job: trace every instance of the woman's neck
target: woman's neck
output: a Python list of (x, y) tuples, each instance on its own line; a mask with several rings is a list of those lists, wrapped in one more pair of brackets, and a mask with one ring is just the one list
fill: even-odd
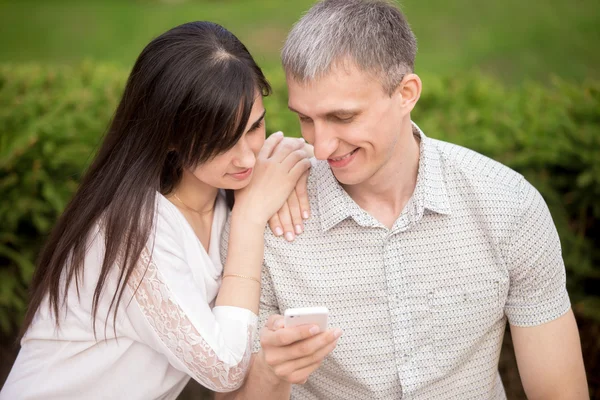
[(174, 189), (168, 198), (175, 197), (175, 203), (179, 202), (178, 206), (183, 206), (183, 208), (188, 208), (200, 214), (211, 213), (215, 205), (215, 201), (218, 194), (219, 189), (198, 180), (192, 173), (184, 170), (182, 178), (178, 185)]

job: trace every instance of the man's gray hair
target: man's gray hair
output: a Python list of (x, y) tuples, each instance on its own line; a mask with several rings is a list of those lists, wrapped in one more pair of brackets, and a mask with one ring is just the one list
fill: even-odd
[(293, 27), (287, 38), (282, 51), (282, 63), (286, 72), (299, 82), (307, 82), (324, 77), (337, 62), (351, 61), (361, 70), (375, 74), (380, 80), (384, 89), (391, 95), (401, 81), (405, 74), (413, 71), (417, 47), (416, 39), (408, 23), (399, 8), (390, 1), (380, 0), (323, 0), (314, 5)]

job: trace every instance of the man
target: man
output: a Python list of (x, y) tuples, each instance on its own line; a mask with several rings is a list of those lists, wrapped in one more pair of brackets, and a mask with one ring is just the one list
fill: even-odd
[[(291, 30), (281, 54), (289, 88), (289, 108), (299, 116), (303, 137), (314, 146), (315, 157), (308, 184), (312, 215), (302, 235), (291, 243), (266, 234), (260, 319), (263, 330), (245, 386), (229, 397), (263, 399), (291, 398), (296, 399), (506, 399), (498, 371), (498, 360), (507, 319), (510, 325), (522, 383), (529, 399), (583, 399), (588, 397), (578, 333), (565, 286), (565, 272), (557, 233), (548, 210), (539, 193), (517, 172), (465, 148), (428, 138), (409, 118), (421, 94), (422, 82), (413, 70), (417, 42), (400, 10), (385, 1), (326, 0), (316, 4)], [(280, 315), (287, 307), (328, 306), (332, 330), (315, 334), (314, 327), (283, 328)]]

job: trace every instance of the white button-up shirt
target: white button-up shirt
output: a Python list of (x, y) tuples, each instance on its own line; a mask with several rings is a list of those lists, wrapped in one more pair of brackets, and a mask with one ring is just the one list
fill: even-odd
[[(498, 370), (498, 362), (506, 321), (518, 326), (539, 325), (557, 318), (569, 310), (570, 304), (565, 285), (565, 272), (557, 233), (546, 205), (539, 193), (522, 176), (497, 162), (465, 148), (428, 138), (415, 125), (415, 133), (420, 136), (420, 156), (417, 184), (413, 195), (390, 230), (357, 205), (338, 183), (326, 162), (313, 162), (308, 186), (312, 216), (305, 224), (305, 231), (290, 243), (267, 232), (262, 283), (262, 294), (259, 326), (263, 326), (270, 314), (282, 314), (288, 307), (327, 306), (330, 311), (330, 327), (340, 327), (344, 332), (335, 350), (305, 384), (293, 386), (292, 399), (500, 399), (506, 398)], [(261, 347), (256, 340), (255, 352)]]

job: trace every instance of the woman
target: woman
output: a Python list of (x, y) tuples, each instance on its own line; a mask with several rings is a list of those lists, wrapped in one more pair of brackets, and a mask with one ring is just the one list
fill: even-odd
[[(211, 22), (195, 22), (176, 27), (152, 41), (138, 57), (104, 142), (75, 195), (58, 222), (42, 252), (33, 282), (31, 302), (24, 322), (22, 348), (0, 396), (4, 399), (114, 399), (175, 399), (191, 377), (214, 391), (231, 391), (242, 383), (250, 357), (250, 348), (256, 327), (265, 224), (282, 206), (310, 164), (301, 142), (275, 134), (265, 141), (263, 97), (271, 91), (267, 81), (245, 47), (230, 32)], [(219, 238), (229, 211), (222, 188), (236, 190), (231, 219), (229, 254), (223, 267), (219, 258)]]

